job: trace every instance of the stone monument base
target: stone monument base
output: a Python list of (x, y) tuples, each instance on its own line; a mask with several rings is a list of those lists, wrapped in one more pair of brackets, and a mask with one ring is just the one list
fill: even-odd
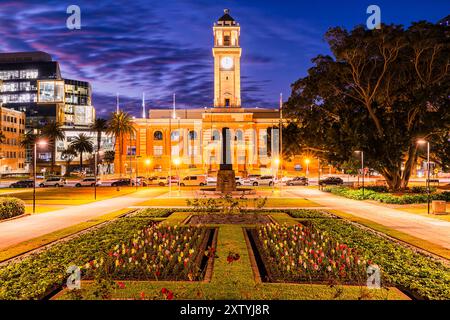
[(216, 191), (218, 191), (224, 193), (230, 193), (234, 191), (236, 191), (236, 187), (235, 174), (234, 170), (221, 170), (223, 169), (219, 170), (217, 176), (217, 180)]

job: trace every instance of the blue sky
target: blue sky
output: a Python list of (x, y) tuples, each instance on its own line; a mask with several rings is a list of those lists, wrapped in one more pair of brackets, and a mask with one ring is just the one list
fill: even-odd
[[(41, 50), (50, 53), (60, 64), (64, 77), (90, 81), (94, 91), (94, 104), (100, 116), (105, 116), (115, 108), (115, 93), (120, 93), (123, 108), (135, 115), (139, 115), (142, 92), (146, 94), (147, 105), (151, 108), (170, 108), (172, 93), (176, 93), (179, 107), (198, 107), (211, 106), (213, 98), (212, 24), (223, 14), (223, 8), (230, 8), (232, 16), (241, 24), (242, 67), (242, 95), (243, 105), (249, 107), (276, 107), (280, 91), (286, 99), (290, 93), (290, 84), (307, 73), (314, 55), (330, 53), (322, 37), (327, 29), (334, 26), (341, 26), (350, 29), (359, 24), (364, 24), (367, 18), (366, 9), (371, 3), (380, 6), (382, 22), (408, 25), (413, 21), (424, 20), (435, 22), (449, 14), (450, 4), (449, 0), (409, 1), (367, 1), (363, 0), (317, 1), (280, 1), (230, 0), (225, 1), (202, 0), (112, 1), (0, 1), (0, 52)], [(76, 3), (81, 9), (82, 30), (68, 30), (66, 26), (66, 7)]]

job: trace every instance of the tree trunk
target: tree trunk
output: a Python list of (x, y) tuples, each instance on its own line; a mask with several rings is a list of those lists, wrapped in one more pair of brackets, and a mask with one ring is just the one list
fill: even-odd
[(51, 163), (51, 167), (50, 174), (54, 174), (55, 161), (56, 159), (55, 160), (56, 154), (56, 145), (55, 141), (52, 140), (52, 146), (53, 144), (52, 150)]
[(98, 131), (97, 134), (97, 152), (99, 152), (101, 147), (101, 131)]
[(123, 134), (120, 135), (119, 148), (119, 169), (120, 179), (122, 176), (122, 169), (123, 165), (122, 161), (123, 145), (124, 141)]
[(80, 175), (81, 175), (83, 168), (83, 156), (82, 158), (83, 152), (80, 152)]
[(405, 163), (401, 184), (401, 189), (406, 189), (414, 166), (416, 164), (417, 158), (417, 149), (418, 147), (416, 143), (413, 143), (409, 146), (408, 151), (408, 157)]

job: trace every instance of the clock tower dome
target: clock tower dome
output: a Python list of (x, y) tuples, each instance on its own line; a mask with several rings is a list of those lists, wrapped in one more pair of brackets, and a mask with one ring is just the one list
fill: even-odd
[(240, 64), (241, 50), (239, 36), (240, 38), (240, 26), (230, 15), (228, 9), (224, 9), (224, 15), (213, 25), (214, 41), (213, 53), (214, 61), (214, 107), (229, 108), (241, 107), (240, 80)]

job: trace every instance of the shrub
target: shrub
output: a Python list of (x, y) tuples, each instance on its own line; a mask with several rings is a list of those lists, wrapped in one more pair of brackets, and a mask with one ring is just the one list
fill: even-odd
[(365, 186), (365, 189), (368, 190), (369, 190), (382, 193), (387, 193), (389, 191), (387, 187), (382, 185), (368, 185), (370, 186)]
[[(414, 186), (410, 188), (411, 193), (427, 193), (427, 187), (425, 186)], [(436, 191), (436, 187), (430, 187), (430, 192), (434, 192)]]
[(2, 197), (4, 198), (0, 198), (0, 220), (10, 218), (21, 215), (25, 213), (25, 204), (21, 199), (10, 197)]

